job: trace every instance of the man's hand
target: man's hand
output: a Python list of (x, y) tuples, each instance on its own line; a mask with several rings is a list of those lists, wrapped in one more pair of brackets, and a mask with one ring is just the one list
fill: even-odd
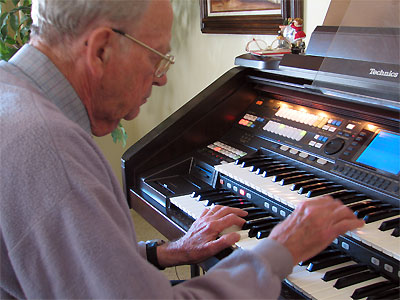
[(205, 209), (200, 217), (192, 225), (187, 233), (183, 237), (176, 241), (165, 244), (157, 248), (157, 252), (159, 264), (165, 267), (186, 264), (191, 264), (200, 262), (216, 254), (226, 248), (231, 246), (240, 239), (240, 234), (233, 232), (220, 236), (221, 232), (230, 227), (236, 226), (240, 229), (246, 221), (240, 217), (247, 216), (247, 212), (240, 209), (216, 205), (209, 209)]
[(310, 258), (323, 250), (339, 235), (364, 225), (363, 221), (356, 218), (352, 211), (339, 201), (327, 196), (304, 202), (296, 208), (294, 212), (285, 220), (274, 228), (269, 237), (286, 246), (291, 253), (295, 264)]

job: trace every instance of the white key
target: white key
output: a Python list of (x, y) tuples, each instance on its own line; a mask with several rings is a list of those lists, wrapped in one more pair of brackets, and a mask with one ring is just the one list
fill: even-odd
[[(216, 170), (234, 179), (243, 184), (248, 186), (261, 193), (273, 199), (278, 202), (288, 206), (294, 209), (302, 202), (311, 200), (313, 198), (308, 198), (303, 194), (299, 194), (295, 191), (290, 190), (291, 185), (281, 186), (276, 182), (272, 182), (271, 177), (267, 177), (265, 178), (252, 172), (249, 172), (249, 168), (242, 168), (232, 163), (221, 165), (216, 166)], [(392, 230), (384, 232), (380, 231), (378, 228), (382, 222), (379, 221), (368, 224), (360, 229), (348, 233), (346, 234), (358, 240), (359, 240), (363, 243), (399, 260), (400, 258), (400, 239), (392, 236), (391, 235)]]
[(397, 216), (374, 222), (367, 224), (363, 227), (350, 232), (347, 234), (374, 248), (385, 253), (386, 254), (393, 257), (398, 260), (400, 260), (400, 239), (397, 237), (391, 236), (392, 230), (383, 231), (379, 230), (379, 227), (383, 221), (393, 219), (399, 217)]
[(382, 277), (378, 277), (373, 279), (372, 279), (341, 289), (339, 289), (333, 288), (331, 292), (327, 296), (327, 293), (324, 293), (325, 297), (323, 298), (329, 300), (331, 299), (333, 300), (340, 299), (347, 299), (352, 300), (351, 296), (354, 292), (357, 289), (369, 285), (380, 282), (386, 281), (386, 279)]

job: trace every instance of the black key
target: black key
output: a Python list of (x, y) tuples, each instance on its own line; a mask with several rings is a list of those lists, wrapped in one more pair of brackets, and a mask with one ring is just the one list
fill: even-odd
[(397, 287), (386, 291), (382, 291), (382, 292), (376, 295), (371, 296), (366, 299), (369, 300), (381, 300), (399, 299), (400, 289), (400, 287)]
[(248, 164), (250, 168), (249, 169), (250, 172), (255, 172), (258, 168), (263, 166), (267, 166), (274, 162), (277, 162), (274, 159), (270, 158), (266, 159), (264, 159), (260, 161), (254, 162)]
[(325, 182), (320, 182), (314, 183), (307, 185), (302, 186), (298, 191), (299, 194), (303, 194), (308, 193), (311, 189), (321, 187), (329, 186), (334, 185), (334, 183), (330, 181), (323, 181)]
[(216, 189), (212, 188), (212, 189), (201, 190), (192, 192), (191, 197), (195, 198), (199, 196), (200, 195), (209, 195), (221, 193), (226, 192), (230, 192), (229, 190), (223, 189)]
[(400, 210), (399, 208), (395, 208), (385, 212), (377, 212), (369, 214), (363, 218), (366, 223), (370, 223), (375, 221), (380, 220), (394, 216), (399, 215)]
[(245, 219), (247, 221), (256, 219), (260, 219), (261, 218), (270, 216), (270, 214), (269, 213), (265, 211), (260, 211), (262, 212), (250, 213), (246, 216), (242, 218)]
[(242, 227), (242, 231), (243, 230), (251, 229), (254, 226), (263, 224), (272, 223), (280, 220), (279, 218), (275, 218), (270, 215), (270, 216), (259, 219), (257, 219), (246, 221)]
[(367, 265), (359, 264), (354, 264), (356, 265), (352, 265), (343, 267), (333, 270), (326, 272), (322, 278), (322, 280), (327, 281), (340, 278), (341, 277), (349, 275), (366, 270), (368, 270), (368, 266)]
[(218, 199), (222, 199), (222, 198), (230, 196), (234, 197), (237, 195), (235, 195), (230, 191), (221, 191), (217, 193), (203, 194), (201, 194), (194, 198), (198, 201), (207, 200)]
[(251, 238), (256, 237), (258, 232), (264, 230), (272, 230), (272, 228), (276, 226), (280, 221), (275, 221), (277, 222), (272, 222), (268, 224), (257, 225), (253, 227), (249, 230), (248, 235)]
[(356, 289), (353, 293), (351, 297), (351, 298), (355, 299), (359, 299), (364, 298), (369, 296), (378, 295), (382, 292), (389, 290), (393, 288), (397, 287), (397, 284), (389, 281), (382, 281), (384, 282), (380, 282)]
[(348, 256), (344, 255), (339, 255), (334, 257), (318, 260), (320, 261), (315, 261), (310, 263), (307, 267), (307, 270), (311, 272), (314, 271), (320, 270), (321, 269), (339, 264), (345, 262), (349, 261), (352, 259)]
[(248, 208), (255, 207), (253, 203), (249, 202), (241, 202), (243, 203), (232, 204), (228, 206), (234, 208), (239, 208), (243, 209)]
[(383, 231), (387, 231), (388, 230), (393, 229), (400, 226), (400, 218), (397, 218), (389, 220), (382, 222), (382, 223), (379, 228), (379, 230)]
[(256, 213), (261, 212), (266, 212), (266, 210), (258, 207), (253, 207), (255, 208), (249, 208), (243, 209), (248, 212), (248, 214)]
[(290, 189), (293, 191), (298, 190), (302, 187), (308, 185), (317, 183), (326, 182), (328, 181), (326, 179), (318, 178), (314, 178), (316, 179), (312, 179), (299, 182), (292, 185)]
[(269, 156), (263, 155), (258, 155), (256, 156), (247, 156), (237, 159), (234, 164), (236, 165), (240, 165), (244, 162), (260, 159), (258, 158), (266, 158)]
[(400, 228), (398, 227), (394, 229), (391, 235), (395, 237), (399, 237), (400, 235)]
[(258, 239), (262, 239), (268, 237), (270, 233), (273, 230), (271, 229), (269, 230), (262, 230), (257, 232), (257, 234), (256, 238)]
[(322, 187), (310, 190), (305, 197), (310, 198), (326, 194), (343, 189), (343, 186), (339, 185), (331, 185), (333, 186)]
[(380, 211), (389, 211), (391, 207), (392, 209), (393, 207), (389, 204), (380, 204), (382, 205), (371, 206), (365, 207), (358, 210), (354, 211), (354, 214), (359, 218), (364, 218), (367, 214)]
[(217, 202), (215, 202), (212, 204), (219, 205), (233, 207), (242, 207), (244, 208), (255, 207), (253, 203), (249, 201), (244, 200), (239, 198), (240, 199), (228, 200)]
[(288, 172), (290, 171), (294, 171), (297, 169), (293, 167), (288, 166), (290, 167), (280, 167), (264, 171), (261, 176), (264, 177), (268, 177), (282, 173)]
[(353, 196), (357, 194), (357, 191), (351, 190), (342, 190), (344, 191), (340, 191), (330, 194), (331, 197), (335, 199), (341, 200), (343, 198), (345, 199), (349, 197)]
[(340, 255), (342, 253), (338, 250), (334, 249), (327, 249), (329, 250), (324, 250), (324, 251), (309, 259), (301, 262), (298, 264), (301, 266), (309, 265), (311, 262), (316, 261), (323, 259)]
[(296, 175), (301, 175), (307, 173), (304, 171), (293, 171), (291, 172), (284, 173), (277, 175), (273, 176), (272, 181), (274, 182), (278, 182), (285, 178), (292, 177)]
[(274, 169), (281, 167), (287, 167), (290, 165), (283, 163), (270, 163), (272, 164), (268, 164), (262, 167), (260, 167), (256, 170), (256, 174), (259, 175), (261, 175), (266, 171)]
[(315, 178), (315, 175), (306, 173), (307, 174), (296, 175), (291, 177), (283, 178), (280, 182), (279, 184), (283, 186), (289, 184), (295, 183), (297, 182), (301, 182), (307, 179), (310, 179)]
[(357, 194), (353, 196), (345, 196), (340, 199), (342, 203), (346, 205), (361, 201), (369, 198), (366, 195), (362, 194)]
[(241, 163), (240, 166), (240, 167), (244, 168), (252, 166), (261, 165), (265, 164), (268, 160), (270, 161), (274, 161), (270, 158), (257, 158), (257, 159), (246, 161)]
[(241, 166), (244, 164), (242, 163), (247, 163), (256, 161), (268, 158), (270, 157), (266, 155), (258, 155), (256, 156), (251, 156), (243, 157), (235, 161), (235, 165), (239, 165)]
[(232, 194), (233, 195), (224, 195), (206, 196), (201, 198), (196, 201), (206, 201), (207, 205), (210, 205), (217, 202), (228, 201), (238, 199), (240, 199), (240, 197)]
[(338, 279), (334, 285), (335, 288), (339, 289), (351, 286), (352, 285), (375, 278), (379, 277), (380, 275), (374, 271), (368, 270), (366, 271), (365, 271), (350, 275)]
[(352, 204), (346, 206), (354, 211), (367, 207), (373, 205), (377, 205), (383, 203), (379, 200), (364, 200), (366, 201), (362, 201)]

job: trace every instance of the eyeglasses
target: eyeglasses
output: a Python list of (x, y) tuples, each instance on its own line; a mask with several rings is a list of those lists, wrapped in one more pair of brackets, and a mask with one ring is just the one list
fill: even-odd
[(170, 65), (175, 63), (175, 57), (169, 53), (165, 55), (161, 53), (153, 48), (152, 48), (140, 41), (120, 30), (112, 28), (112, 32), (113, 31), (119, 34), (144, 47), (154, 53), (162, 57), (162, 60), (158, 63), (156, 68), (155, 75), (158, 78), (160, 78), (166, 74), (170, 67)]
[(269, 56), (282, 56), (282, 55), (287, 53), (291, 53), (291, 47), (289, 42), (283, 37), (278, 37), (270, 44), (272, 45), (268, 45), (265, 41), (257, 39), (254, 38), (247, 43), (245, 49), (248, 52), (254, 55), (262, 56), (266, 55)]

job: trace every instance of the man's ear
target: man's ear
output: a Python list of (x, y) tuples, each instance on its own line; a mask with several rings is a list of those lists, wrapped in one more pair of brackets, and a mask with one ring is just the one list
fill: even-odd
[(105, 71), (105, 69), (110, 58), (115, 45), (114, 46), (112, 37), (113, 33), (110, 28), (102, 27), (103, 28), (98, 28), (91, 32), (86, 41), (87, 53), (86, 51), (87, 62), (92, 75), (98, 78), (102, 77)]

